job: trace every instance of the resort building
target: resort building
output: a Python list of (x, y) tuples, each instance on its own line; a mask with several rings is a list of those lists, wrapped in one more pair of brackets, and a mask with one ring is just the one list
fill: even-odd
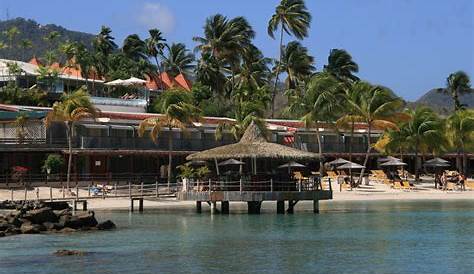
[[(237, 142), (230, 132), (225, 132), (221, 140), (216, 140), (215, 134), (217, 126), (222, 122), (233, 123), (231, 118), (205, 117), (201, 123), (196, 123), (185, 132), (175, 129), (171, 131), (163, 129), (155, 144), (148, 136), (138, 137), (138, 124), (148, 117), (160, 117), (160, 114), (102, 111), (100, 117), (94, 120), (86, 120), (76, 123), (73, 136), (73, 173), (89, 174), (155, 173), (162, 178), (166, 177), (169, 147), (168, 136), (172, 135), (172, 144), (173, 168), (186, 162), (186, 156), (204, 150)], [(61, 123), (57, 123), (48, 128), (42, 122), (50, 108), (0, 105), (0, 168), (5, 172), (18, 165), (25, 166), (31, 169), (30, 173), (41, 173), (40, 169), (47, 155), (51, 153), (68, 154), (68, 149), (65, 126)], [(318, 129), (321, 136), (323, 157), (328, 160), (340, 157), (348, 158), (351, 150), (353, 161), (362, 163), (367, 147), (366, 126), (358, 123), (352, 141), (350, 132), (335, 130), (332, 124), (323, 125)], [(306, 129), (300, 121), (269, 119), (267, 123), (269, 132), (267, 137), (268, 141), (300, 149), (304, 151), (318, 153), (316, 129)], [(408, 169), (413, 172), (414, 154), (404, 155), (404, 161), (409, 164)], [(258, 163), (268, 170), (278, 167), (279, 161)], [(19, 114), (28, 116), (26, 124), (18, 125), (15, 121)], [(379, 154), (374, 151), (367, 167), (375, 167), (377, 163), (376, 159)], [(468, 156), (470, 171), (474, 165), (474, 154), (470, 152)], [(444, 156), (455, 164), (456, 154), (452, 153)], [(382, 132), (374, 129), (372, 137), (375, 142)], [(312, 161), (309, 166), (313, 170), (318, 170), (318, 161)]]

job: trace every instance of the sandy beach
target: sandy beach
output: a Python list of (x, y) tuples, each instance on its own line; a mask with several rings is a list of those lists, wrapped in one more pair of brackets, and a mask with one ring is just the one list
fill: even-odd
[[(388, 185), (372, 182), (368, 185), (363, 185), (352, 190), (346, 189), (340, 191), (338, 183), (332, 183), (333, 193), (333, 200), (323, 202), (326, 203), (345, 201), (368, 201), (391, 200), (456, 200), (474, 199), (474, 190), (460, 191), (444, 191), (434, 189), (434, 184), (429, 178), (425, 178), (422, 182), (415, 184), (415, 189), (409, 190), (392, 189)], [(100, 197), (88, 200), (88, 208), (96, 210), (113, 210), (128, 209), (131, 201), (127, 198), (113, 198), (114, 194), (110, 194), (104, 199)], [(179, 201), (174, 198), (154, 198), (150, 197), (145, 199), (144, 208), (174, 209), (185, 209), (196, 206), (193, 201)], [(49, 199), (51, 194), (49, 187), (38, 187), (26, 192), (27, 199)], [(12, 196), (11, 190), (5, 189), (0, 189), (0, 200), (11, 200)], [(18, 189), (13, 192), (13, 200), (23, 200), (25, 196), (25, 190)], [(52, 195), (57, 198), (64, 197), (60, 188), (52, 188)], [(79, 189), (79, 197), (87, 196), (87, 191), (83, 189)]]

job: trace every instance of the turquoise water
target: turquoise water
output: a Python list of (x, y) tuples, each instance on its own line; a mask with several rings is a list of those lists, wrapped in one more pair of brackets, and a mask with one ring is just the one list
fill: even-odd
[[(24, 235), (0, 238), (0, 273), (474, 273), (474, 201), (415, 201), (410, 202), (341, 202), (321, 203), (321, 214), (315, 215), (307, 211), (297, 212), (293, 215), (278, 215), (268, 211), (256, 216), (239, 213), (226, 216), (195, 213), (191, 211), (149, 211), (142, 214), (131, 214), (127, 212), (99, 213), (98, 219), (112, 219), (120, 229), (108, 232), (80, 233), (69, 235)], [(58, 249), (77, 249), (92, 252), (84, 257), (57, 257), (51, 254)]]

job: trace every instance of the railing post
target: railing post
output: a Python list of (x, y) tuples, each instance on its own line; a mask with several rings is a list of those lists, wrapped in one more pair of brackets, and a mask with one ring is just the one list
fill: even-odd
[(141, 185), (141, 195), (143, 198), (143, 192), (144, 184), (142, 180)]
[(25, 202), (27, 199), (27, 188), (25, 185), (24, 199)]
[(240, 192), (244, 191), (243, 190), (243, 181), (241, 177), (239, 182), (240, 186)]
[(11, 189), (11, 201), (15, 200), (14, 199), (14, 191), (12, 187)]
[(298, 180), (298, 188), (299, 192), (301, 192), (301, 188), (302, 184), (301, 180)]
[(36, 199), (39, 200), (39, 188), (40, 187), (36, 188)]
[(129, 197), (131, 200), (132, 196), (131, 182), (130, 180), (128, 185), (129, 189)]
[(159, 195), (158, 194), (158, 179), (156, 176), (155, 181), (155, 185), (156, 197), (157, 199)]
[(211, 179), (209, 179), (209, 194), (211, 191)]
[(333, 192), (332, 191), (332, 189), (331, 178), (327, 178), (330, 180), (328, 180), (329, 184), (329, 191)]
[(117, 183), (115, 183), (114, 186), (114, 192), (115, 196), (119, 195), (117, 193)]
[(273, 192), (274, 188), (273, 184), (273, 180), (271, 177), (270, 180), (271, 192)]
[(77, 182), (76, 184), (76, 200), (80, 199), (79, 198), (79, 188)]
[(52, 186), (50, 185), (49, 189), (50, 191), (50, 200), (52, 203), (53, 199)]

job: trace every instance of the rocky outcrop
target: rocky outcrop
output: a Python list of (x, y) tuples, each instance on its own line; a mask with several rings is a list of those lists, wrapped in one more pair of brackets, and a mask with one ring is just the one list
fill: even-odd
[[(73, 215), (72, 210), (68, 207), (64, 209), (64, 205), (58, 204), (54, 205), (55, 210), (52, 209), (48, 203), (30, 202), (19, 204), (15, 203), (15, 211), (0, 216), (0, 237), (21, 234), (36, 234), (46, 232), (73, 233), (71, 232), (90, 230), (100, 230), (115, 229), (115, 224), (110, 220), (100, 223), (97, 220), (93, 211), (76, 215)], [(10, 203), (0, 202), (3, 205), (14, 206)]]
[(54, 252), (54, 255), (61, 256), (83, 256), (87, 254), (86, 252), (77, 250), (56, 250), (58, 251)]

